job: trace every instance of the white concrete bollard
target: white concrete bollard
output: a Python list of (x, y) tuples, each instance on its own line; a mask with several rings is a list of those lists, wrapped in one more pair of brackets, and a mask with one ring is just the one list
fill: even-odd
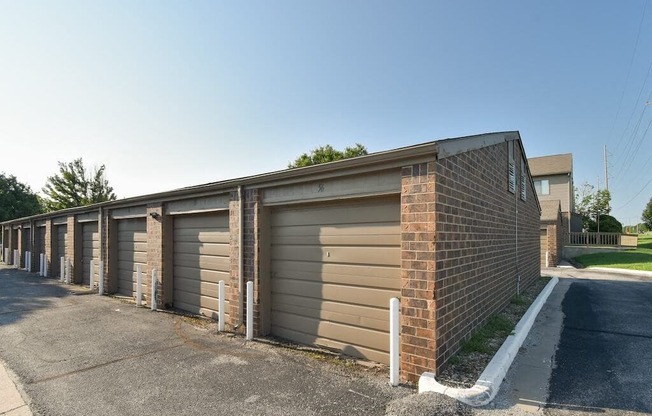
[(224, 280), (220, 280), (218, 286), (219, 307), (218, 314), (218, 331), (225, 331), (225, 284)]
[(136, 305), (138, 306), (142, 306), (142, 265), (139, 264), (135, 267), (137, 267), (136, 272)]
[(32, 271), (32, 252), (30, 251), (28, 252), (27, 263), (27, 271), (30, 272)]
[(253, 287), (253, 282), (247, 282), (246, 288), (247, 292), (247, 299), (246, 322), (246, 340), (253, 340)]
[(23, 270), (26, 271), (28, 271), (28, 261), (29, 251), (25, 251), (24, 254), (24, 266)]
[(152, 273), (152, 277), (151, 298), (151, 310), (156, 312), (157, 308), (156, 294), (157, 290), (157, 270), (153, 268)]
[(48, 267), (48, 262), (47, 255), (45, 254), (43, 254), (43, 277), (47, 277)]
[(91, 259), (89, 262), (89, 288), (92, 289), (94, 288), (94, 260)]
[(547, 269), (549, 266), (549, 251), (546, 251), (545, 266)]
[(104, 295), (104, 272), (103, 261), (99, 261), (99, 273), (98, 290), (99, 295)]
[(3, 260), (6, 265), (10, 264), (9, 263), (8, 261), (9, 253), (9, 248), (5, 248), (4, 251), (4, 255)]
[(60, 257), (60, 282), (64, 282), (65, 278), (65, 257)]
[(43, 253), (40, 253), (39, 256), (39, 276), (43, 276)]
[(400, 364), (399, 357), (399, 298), (392, 298), (390, 301), (390, 385), (394, 387), (399, 385), (399, 368)]
[(15, 268), (19, 268), (20, 261), (19, 254), (19, 250), (15, 249), (14, 251), (13, 264)]

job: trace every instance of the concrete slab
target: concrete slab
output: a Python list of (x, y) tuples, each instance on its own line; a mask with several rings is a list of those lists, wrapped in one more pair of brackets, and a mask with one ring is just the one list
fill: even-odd
[(14, 416), (25, 415), (32, 415), (31, 411), (26, 404), (18, 390), (16, 385), (5, 368), (3, 363), (0, 361), (0, 415), (10, 415)]

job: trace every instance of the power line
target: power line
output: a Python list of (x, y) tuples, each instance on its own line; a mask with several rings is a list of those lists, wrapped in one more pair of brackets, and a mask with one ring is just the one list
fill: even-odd
[(636, 38), (635, 43), (630, 60), (624, 87), (623, 88), (620, 98), (615, 118), (608, 136), (606, 140), (610, 140), (622, 107), (622, 104), (627, 87), (629, 83), (630, 76), (639, 42), (640, 36), (642, 29), (645, 15), (647, 7), (647, 0), (644, 0), (643, 10), (639, 24)]
[(634, 196), (628, 202), (621, 206), (616, 209), (621, 209), (629, 205), (629, 203), (630, 203), (644, 191), (651, 182), (652, 184), (652, 177)]

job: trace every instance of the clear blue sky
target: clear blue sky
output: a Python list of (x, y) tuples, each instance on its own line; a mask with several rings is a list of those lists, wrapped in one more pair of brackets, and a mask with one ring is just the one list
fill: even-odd
[(652, 133), (646, 130), (652, 120), (652, 75), (652, 5), (643, 1), (344, 1), (30, 1), (0, 0), (0, 171), (14, 175), (38, 192), (60, 162), (80, 157), (90, 164), (106, 164), (109, 180), (120, 198), (281, 169), (298, 154), (328, 143), (340, 148), (360, 141), (373, 152), (444, 138), (504, 130), (520, 130), (528, 157), (571, 152), (574, 157), (576, 184), (604, 182), (602, 146), (608, 145), (613, 214), (624, 223), (636, 223), (652, 192)]

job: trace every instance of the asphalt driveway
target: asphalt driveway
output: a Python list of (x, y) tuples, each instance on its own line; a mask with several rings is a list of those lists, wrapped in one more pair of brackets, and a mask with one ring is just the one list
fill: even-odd
[(32, 411), (44, 415), (140, 415), (147, 414), (176, 415), (183, 414), (206, 415), (226, 414), (235, 415), (347, 415), (352, 414), (384, 415), (387, 403), (411, 395), (414, 391), (405, 387), (390, 388), (387, 374), (360, 366), (320, 359), (316, 354), (305, 353), (257, 342), (245, 342), (243, 338), (216, 333), (216, 326), (168, 313), (155, 313), (126, 302), (77, 290), (76, 295), (57, 282), (3, 266), (0, 270), (0, 357), (19, 379)]
[(562, 409), (613, 414), (627, 412), (652, 413), (652, 312), (652, 284), (649, 280), (615, 279), (572, 280), (562, 304), (565, 319), (555, 358), (555, 365), (550, 382), (548, 405), (551, 413), (555, 413), (554, 409)]

